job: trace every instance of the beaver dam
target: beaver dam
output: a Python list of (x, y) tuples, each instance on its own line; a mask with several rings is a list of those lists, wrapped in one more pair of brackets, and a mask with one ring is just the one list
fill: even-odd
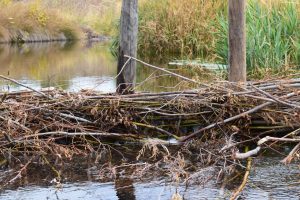
[[(251, 167), (252, 158), (268, 150), (275, 151), (286, 145), (291, 147), (283, 162), (287, 164), (299, 158), (300, 136), (300, 79), (290, 79), (288, 80), (275, 80), (256, 82), (249, 82), (245, 85), (226, 82), (221, 82), (210, 85), (201, 85), (194, 89), (177, 92), (149, 93), (138, 93), (126, 95), (108, 94), (102, 94), (92, 91), (83, 91), (74, 93), (51, 89), (39, 91), (35, 90), (6, 93), (1, 94), (0, 136), (1, 154), (2, 159), (1, 166), (17, 166), (19, 170), (2, 183), (2, 189), (21, 178), (28, 166), (34, 164), (50, 168), (60, 185), (62, 175), (55, 167), (56, 160), (72, 159), (76, 155), (93, 157), (93, 162), (101, 163), (100, 173), (107, 179), (114, 179), (117, 175), (117, 169), (123, 168), (130, 172), (130, 175), (140, 177), (163, 173), (171, 177), (173, 182), (186, 183), (194, 179), (199, 179), (202, 183), (214, 177), (224, 184), (237, 179), (239, 183), (231, 198), (236, 198), (243, 189), (247, 181)], [(214, 173), (209, 173), (204, 170), (214, 168)], [(114, 156), (118, 157), (118, 161), (111, 161)], [(2, 78), (21, 84), (4, 76)], [(128, 154), (136, 159), (127, 159)]]

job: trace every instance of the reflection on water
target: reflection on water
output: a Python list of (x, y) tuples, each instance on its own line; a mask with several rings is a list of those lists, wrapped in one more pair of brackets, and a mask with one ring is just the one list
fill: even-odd
[[(101, 43), (87, 44), (82, 42), (74, 43), (74, 44), (58, 42), (59, 43), (39, 43), (25, 44), (21, 46), (0, 45), (0, 75), (8, 76), (36, 89), (48, 87), (57, 87), (71, 91), (77, 91), (81, 89), (92, 89), (106, 92), (115, 91), (115, 80), (111, 77), (114, 77), (116, 73), (116, 61), (110, 53), (108, 49), (107, 45)], [(4, 90), (9, 89), (10, 91), (24, 89), (14, 85), (7, 86), (7, 82), (2, 82), (2, 89)]]
[[(70, 91), (78, 91), (82, 89), (90, 89), (102, 92), (114, 92), (116, 88), (116, 81), (114, 78), (117, 73), (117, 64), (116, 60), (111, 54), (109, 50), (109, 44), (99, 43), (91, 43), (87, 44), (83, 42), (79, 42), (71, 44), (69, 43), (55, 42), (57, 43), (38, 43), (24, 44), (20, 46), (14, 45), (0, 45), (0, 74), (10, 77), (17, 80), (22, 83), (34, 88), (39, 89), (49, 87), (55, 87)], [(155, 92), (180, 90), (188, 88), (190, 86), (180, 79), (150, 68), (144, 66), (138, 65), (137, 70), (137, 91), (151, 91)], [(201, 70), (188, 67), (181, 66), (168, 69), (188, 77), (196, 77), (202, 80), (209, 81), (209, 75)], [(19, 90), (25, 89), (6, 81), (0, 80), (0, 89), (12, 91)], [(167, 66), (159, 64), (157, 66)]]
[[(46, 180), (51, 178), (48, 173), (42, 172), (36, 169), (29, 175), (21, 181), (9, 189), (0, 192), (0, 199), (7, 200), (44, 200), (51, 199), (55, 200), (70, 199), (75, 200), (79, 199), (92, 200), (155, 200), (170, 200), (173, 194), (177, 191), (182, 195), (185, 200), (204, 199), (228, 199), (233, 192), (227, 189), (222, 190), (219, 185), (212, 180), (204, 185), (192, 185), (187, 187), (184, 185), (177, 187), (169, 182), (166, 178), (162, 177), (147, 181), (134, 181), (128, 178), (117, 177), (115, 182), (100, 183), (96, 177), (99, 172), (95, 168), (93, 173), (94, 178), (87, 174), (89, 170), (77, 168), (78, 163), (76, 163), (73, 170), (68, 169), (65, 183), (58, 189), (51, 185)], [(256, 159), (247, 186), (242, 194), (240, 199), (248, 199), (252, 200), (263, 199), (299, 199), (300, 193), (300, 174), (299, 163), (295, 163), (288, 166), (279, 163), (281, 158), (273, 157), (263, 157), (265, 158)]]

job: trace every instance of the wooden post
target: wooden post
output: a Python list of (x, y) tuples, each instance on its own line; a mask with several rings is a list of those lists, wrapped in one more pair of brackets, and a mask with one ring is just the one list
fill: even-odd
[(229, 22), (229, 81), (234, 82), (246, 82), (246, 19), (245, 15), (246, 5), (246, 0), (229, 0), (228, 8)]
[(136, 71), (136, 62), (132, 59), (128, 62), (124, 68), (124, 65), (128, 58), (124, 58), (124, 55), (128, 55), (136, 58), (137, 52), (137, 45), (138, 23), (138, 0), (123, 0), (122, 4), (122, 8), (120, 26), (119, 50), (118, 65), (118, 74), (120, 74), (117, 79), (117, 93), (122, 94), (134, 93), (133, 89), (135, 85)]

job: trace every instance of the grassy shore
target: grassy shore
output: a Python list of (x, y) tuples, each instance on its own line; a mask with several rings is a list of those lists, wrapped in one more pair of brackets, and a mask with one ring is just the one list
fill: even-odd
[(39, 41), (62, 40), (67, 40), (74, 39), (80, 37), (80, 33), (79, 27), (73, 25), (72, 21), (65, 18), (56, 11), (50, 9), (46, 9), (41, 5), (40, 1), (29, 2), (20, 2), (2, 1), (0, 9), (0, 40), (3, 42), (16, 42)]
[(81, 1), (69, 0), (71, 1), (55, 0), (30, 0), (24, 1), (0, 0), (0, 42), (21, 42), (61, 40), (71, 40), (84, 37), (87, 32), (100, 35), (113, 35), (117, 29), (114, 28), (115, 19), (118, 15), (117, 13), (119, 3), (115, 1), (102, 0), (98, 1), (93, 0)]

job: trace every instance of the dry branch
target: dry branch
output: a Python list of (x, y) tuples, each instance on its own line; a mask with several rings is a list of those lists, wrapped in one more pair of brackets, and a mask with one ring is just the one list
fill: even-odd
[(23, 84), (11, 78), (5, 77), (7, 76), (0, 75), (0, 79), (1, 78), (5, 80), (7, 80), (21, 86), (37, 93), (47, 98), (51, 98), (45, 94), (44, 93), (33, 88)]
[[(247, 143), (257, 143), (260, 138), (264, 137), (263, 142), (272, 141), (287, 142), (291, 143), (300, 141), (295, 134), (282, 138), (277, 134), (283, 131), (293, 131), (300, 127), (300, 113), (296, 106), (300, 103), (299, 90), (300, 86), (296, 80), (278, 81), (274, 80), (270, 82), (254, 83), (242, 86), (231, 83), (223, 82), (211, 87), (207, 86), (185, 91), (154, 93), (140, 93), (124, 95), (110, 94), (99, 94), (95, 92), (90, 92), (69, 93), (61, 91), (52, 90), (47, 93), (51, 100), (34, 92), (20, 95), (8, 93), (2, 102), (0, 112), (0, 132), (0, 146), (4, 148), (9, 147), (21, 152), (23, 147), (30, 148), (37, 151), (48, 151), (53, 146), (59, 145), (62, 141), (67, 144), (80, 146), (97, 144), (108, 141), (133, 141), (139, 143), (145, 139), (158, 138), (168, 143), (168, 139), (174, 139), (175, 143), (183, 145), (196, 136), (200, 136), (195, 141), (214, 144), (216, 140), (225, 141), (215, 151), (215, 156), (223, 156), (235, 163), (234, 159), (245, 159), (259, 153), (262, 143), (260, 142), (257, 148), (245, 154), (237, 152), (236, 149)], [(231, 144), (224, 144), (230, 138)], [(265, 133), (262, 137), (261, 131)]]
[(173, 76), (178, 77), (189, 82), (196, 83), (194, 84), (202, 85), (208, 87), (208, 85), (204, 84), (194, 80), (181, 75), (175, 73), (167, 70), (163, 68), (158, 67), (145, 62), (136, 58), (126, 55), (123, 56), (129, 59), (132, 59), (136, 61), (141, 63), (142, 64), (152, 68), (158, 70), (165, 72)]

